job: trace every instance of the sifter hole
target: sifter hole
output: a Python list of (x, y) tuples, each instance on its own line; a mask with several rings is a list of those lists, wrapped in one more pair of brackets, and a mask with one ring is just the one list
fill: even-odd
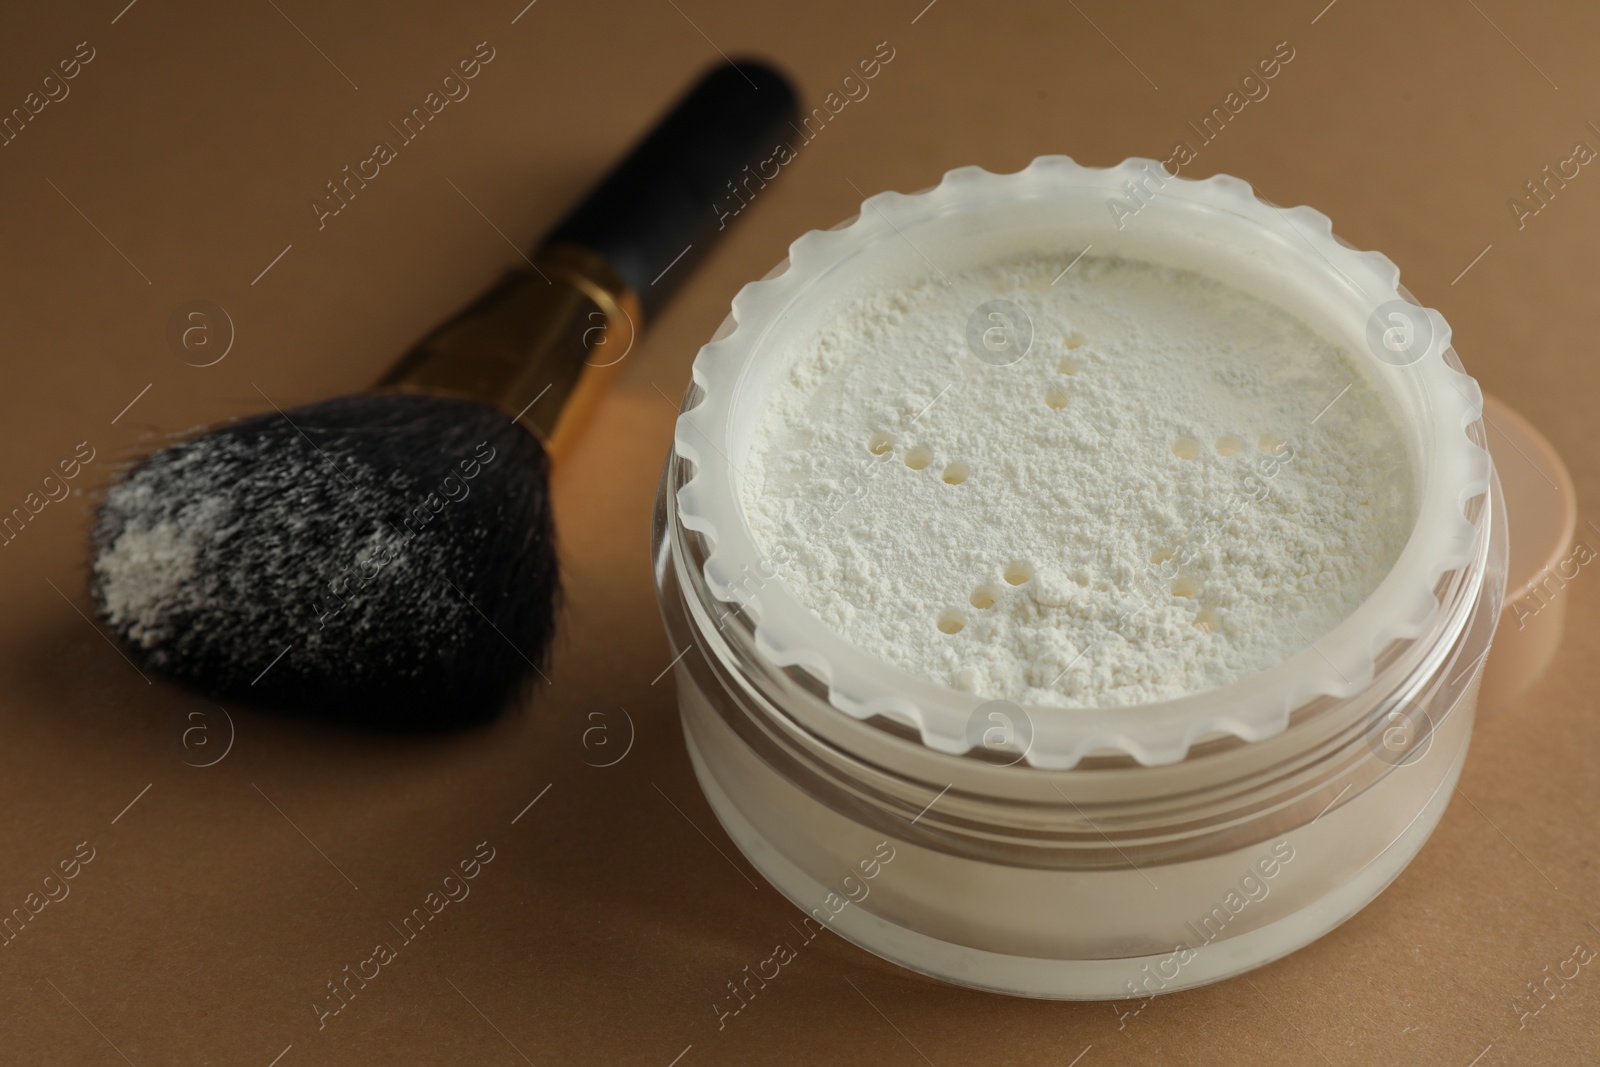
[(970, 474), (967, 464), (957, 461), (949, 464), (944, 468), (942, 479), (946, 484), (955, 485), (963, 483)]
[(1194, 598), (1198, 592), (1198, 585), (1190, 578), (1181, 576), (1174, 580), (1171, 586), (1172, 595), (1185, 598)]
[(1067, 388), (1059, 386), (1052, 386), (1046, 391), (1044, 399), (1046, 403), (1051, 409), (1059, 410), (1067, 406), (1069, 395)]
[(939, 614), (937, 622), (938, 629), (945, 634), (957, 634), (964, 628), (964, 615), (959, 609), (949, 608)]
[(914, 470), (922, 470), (929, 466), (933, 458), (932, 450), (928, 446), (920, 445), (911, 448), (906, 451), (904, 459), (906, 466)]
[(1032, 578), (1033, 572), (1031, 565), (1023, 561), (1013, 561), (1006, 566), (1003, 573), (1004, 580), (1012, 586), (1024, 584)]
[(1227, 457), (1236, 456), (1244, 450), (1245, 444), (1241, 438), (1231, 433), (1225, 433), (1217, 438), (1215, 442), (1215, 448), (1218, 454)]
[(976, 587), (968, 600), (974, 608), (985, 610), (993, 607), (1002, 593), (996, 586), (986, 584)]
[(1173, 454), (1182, 460), (1194, 460), (1199, 454), (1199, 442), (1192, 437), (1184, 436), (1175, 439), (1171, 447)]
[(867, 446), (870, 452), (875, 455), (885, 455), (893, 448), (894, 442), (892, 435), (884, 432), (879, 432), (872, 435), (869, 439)]

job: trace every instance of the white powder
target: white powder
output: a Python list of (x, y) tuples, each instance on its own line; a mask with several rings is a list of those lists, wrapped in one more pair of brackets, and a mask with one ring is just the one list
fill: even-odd
[[(103, 581), (103, 614), (113, 626), (125, 628), (128, 642), (147, 649), (174, 637), (173, 619), (181, 612), (199, 605), (202, 593), (192, 584), (201, 545), (217, 536), (217, 522), (224, 511), (218, 498), (196, 500), (178, 517), (153, 518), (143, 514), (127, 523), (114, 542), (96, 557), (94, 568)], [(150, 484), (134, 484), (123, 490), (123, 503), (131, 509), (150, 509), (154, 494)]]
[[(1413, 477), (1399, 432), (1383, 402), (1338, 348), (1280, 309), (1201, 275), (1133, 261), (1086, 257), (1056, 282), (1062, 263), (1028, 258), (862, 294), (850, 301), (775, 389), (745, 462), (744, 506), (756, 541), (796, 596), (849, 643), (919, 677), (989, 698), (1061, 706), (1130, 705), (1168, 699), (1230, 683), (1300, 652), (1350, 614), (1391, 569), (1415, 520)], [(1004, 367), (979, 359), (967, 342), (968, 320), (980, 303), (1013, 300), (1030, 317), (1034, 336), (1026, 356)]]

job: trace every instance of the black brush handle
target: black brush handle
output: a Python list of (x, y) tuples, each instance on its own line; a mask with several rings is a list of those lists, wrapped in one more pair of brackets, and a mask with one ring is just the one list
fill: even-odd
[(797, 112), (796, 96), (786, 77), (760, 62), (742, 60), (719, 65), (703, 77), (618, 165), (541, 241), (541, 249), (572, 244), (599, 254), (634, 292), (648, 321), (723, 232), (728, 221), (775, 172), (790, 151), (786, 144)]

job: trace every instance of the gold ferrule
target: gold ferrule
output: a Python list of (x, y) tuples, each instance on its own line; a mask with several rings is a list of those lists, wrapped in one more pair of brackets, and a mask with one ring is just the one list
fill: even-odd
[(563, 455), (589, 419), (608, 382), (632, 348), (642, 321), (638, 298), (603, 259), (591, 251), (570, 244), (541, 248), (529, 268), (510, 271), (489, 292), (415, 346), (380, 384), (380, 388), (460, 396), (495, 404), (538, 436), (553, 459)]

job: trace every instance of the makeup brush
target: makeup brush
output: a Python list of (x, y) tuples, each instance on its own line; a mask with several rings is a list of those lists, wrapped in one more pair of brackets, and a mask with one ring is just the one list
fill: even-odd
[(528, 261), (407, 353), (376, 391), (246, 418), (160, 449), (132, 468), (106, 492), (94, 522), (91, 594), (97, 613), (141, 667), (214, 696), (366, 725), (407, 729), (442, 728), (490, 719), (539, 671), (555, 627), (559, 580), (547, 480), (550, 462), (569, 448), (601, 390), (665, 300), (725, 229), (728, 213), (717, 206), (787, 139), (796, 96), (782, 76), (757, 62), (715, 67), (540, 243)]

